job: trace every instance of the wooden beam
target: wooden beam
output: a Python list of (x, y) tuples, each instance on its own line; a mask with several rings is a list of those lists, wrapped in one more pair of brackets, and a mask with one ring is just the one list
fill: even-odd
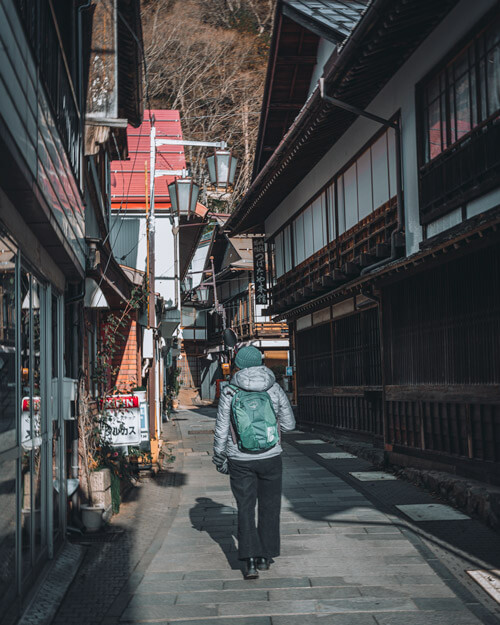
[(371, 265), (375, 263), (376, 261), (376, 257), (370, 254), (366, 253), (361, 253), (354, 261), (362, 267), (366, 267)]
[(360, 267), (354, 263), (352, 262), (346, 262), (342, 267), (342, 271), (348, 278), (357, 277), (360, 273)]
[(294, 64), (299, 65), (316, 65), (317, 61), (317, 56), (309, 56), (291, 55), (288, 56), (279, 56), (276, 61), (276, 65)]
[(274, 111), (297, 111), (301, 109), (303, 105), (302, 103), (280, 102), (274, 102), (269, 105), (269, 110)]
[(374, 249), (374, 253), (377, 258), (385, 258), (390, 256), (390, 249), (388, 245), (386, 244), (376, 244)]

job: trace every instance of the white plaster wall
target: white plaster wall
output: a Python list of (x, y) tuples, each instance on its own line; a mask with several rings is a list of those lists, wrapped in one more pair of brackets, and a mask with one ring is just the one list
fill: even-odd
[[(403, 166), (403, 180), (405, 200), (406, 252), (410, 254), (418, 251), (422, 236), (422, 229), (419, 223), (418, 192), (417, 145), (415, 99), (415, 86), (472, 27), (480, 18), (496, 4), (496, 0), (481, 0), (477, 2), (462, 0), (437, 27), (393, 77), (366, 109), (382, 117), (389, 118), (401, 109)], [(292, 215), (306, 204), (320, 187), (324, 186), (333, 175), (340, 170), (345, 163), (352, 158), (379, 129), (380, 125), (367, 119), (359, 118), (325, 156), (276, 208), (265, 221), (266, 236), (272, 236)]]
[(325, 64), (328, 60), (333, 52), (336, 46), (335, 44), (323, 38), (321, 38), (318, 45), (317, 58), (317, 62), (314, 68), (308, 93), (310, 95), (314, 89), (319, 79), (323, 74), (323, 69)]
[[(121, 216), (113, 215), (110, 237), (111, 246), (119, 263), (145, 272), (147, 268), (147, 246), (146, 219), (144, 214)], [(174, 280), (174, 237), (172, 233), (172, 226), (170, 220), (167, 216), (156, 216), (155, 223), (155, 289), (165, 300), (167, 306), (173, 306), (175, 302), (175, 289), (180, 287)], [(125, 223), (119, 227), (122, 219)], [(122, 260), (124, 254), (128, 255)]]
[(207, 277), (207, 276), (203, 274), (203, 269), (204, 269), (210, 247), (209, 245), (205, 245), (197, 248), (194, 255), (191, 263), (189, 272), (192, 278), (192, 289), (200, 285), (203, 279)]
[[(156, 290), (165, 300), (166, 306), (174, 306), (175, 302), (175, 291), (179, 286), (178, 281), (174, 280), (175, 271), (174, 252), (174, 236), (172, 232), (172, 227), (169, 217), (157, 217), (155, 221), (156, 234), (155, 235), (155, 286)], [(177, 302), (181, 301), (178, 296)]]

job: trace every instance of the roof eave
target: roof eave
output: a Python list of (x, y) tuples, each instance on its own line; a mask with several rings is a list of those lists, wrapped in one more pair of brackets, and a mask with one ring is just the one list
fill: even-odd
[[(261, 227), (266, 215), (260, 215), (263, 211), (264, 198), (280, 175), (297, 156), (326, 117), (330, 118), (333, 107), (321, 99), (318, 86), (316, 88), (273, 154), (254, 180), (240, 204), (226, 225), (235, 234), (247, 233)], [(371, 30), (373, 35), (382, 36), (373, 30), (377, 18), (383, 17), (385, 12), (395, 4), (390, 0), (373, 0), (336, 57), (332, 56), (326, 70), (324, 78), (330, 94), (342, 98), (342, 88), (347, 74), (350, 81), (355, 79), (348, 76), (348, 71), (359, 56), (359, 48)], [(301, 180), (335, 143), (341, 135), (346, 131), (356, 118), (353, 114), (336, 109), (335, 118), (341, 121), (341, 132), (329, 142), (325, 140), (321, 155), (315, 161), (309, 158), (308, 169), (304, 168), (302, 177), (295, 175), (294, 181), (297, 185)], [(432, 4), (439, 22), (459, 0), (444, 0), (438, 5)], [(413, 47), (409, 46), (409, 56), (431, 31), (427, 30)], [(376, 92), (370, 95), (371, 100), (382, 87), (383, 83)], [(266, 198), (267, 205), (275, 203)], [(400, 54), (401, 59), (409, 58)], [(431, 3), (427, 2), (428, 10)]]

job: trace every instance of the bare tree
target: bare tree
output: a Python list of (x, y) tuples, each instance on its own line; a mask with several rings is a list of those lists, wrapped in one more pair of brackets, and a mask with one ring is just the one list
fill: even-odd
[[(154, 107), (179, 109), (185, 138), (212, 141), (216, 139), (227, 140), (240, 162), (234, 192), (231, 196), (226, 196), (222, 203), (208, 199), (208, 203), (220, 209), (230, 210), (248, 187), (250, 182), (252, 158), (255, 146), (265, 73), (268, 35), (275, 0), (182, 0), (151, 0), (143, 6), (143, 21), (145, 48), (149, 69), (149, 93)], [(186, 154), (194, 175), (204, 183), (206, 149), (188, 148)]]

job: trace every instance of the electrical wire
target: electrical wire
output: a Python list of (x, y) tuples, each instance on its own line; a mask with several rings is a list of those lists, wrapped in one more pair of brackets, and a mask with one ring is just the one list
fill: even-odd
[(144, 233), (129, 251), (125, 254), (121, 256), (119, 260), (124, 261), (138, 246), (141, 242), (146, 236), (146, 233)]

